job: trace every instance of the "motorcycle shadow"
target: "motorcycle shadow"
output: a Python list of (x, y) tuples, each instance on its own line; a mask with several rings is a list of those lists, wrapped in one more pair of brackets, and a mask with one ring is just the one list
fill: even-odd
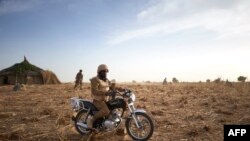
[(125, 141), (131, 141), (131, 137), (130, 139), (127, 135), (119, 135), (116, 133), (110, 133), (104, 132), (106, 133), (99, 133), (90, 135), (88, 141), (118, 141), (116, 140)]
[(60, 139), (61, 140), (79, 141), (118, 141), (116, 140), (125, 141), (129, 141), (133, 140), (124, 132), (124, 129), (118, 129), (118, 131), (116, 132), (107, 132), (93, 133), (87, 136), (82, 136), (75, 130), (74, 126), (70, 124), (70, 125), (65, 126), (58, 129), (58, 136)]

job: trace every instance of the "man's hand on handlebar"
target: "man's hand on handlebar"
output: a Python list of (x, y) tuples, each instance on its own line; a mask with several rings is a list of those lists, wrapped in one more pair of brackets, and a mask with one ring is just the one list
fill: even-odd
[(109, 96), (115, 96), (116, 94), (120, 94), (121, 95), (126, 94), (131, 92), (131, 90), (127, 89), (123, 89), (122, 92), (121, 92), (117, 90), (111, 90), (109, 91), (104, 95)]
[(115, 96), (116, 93), (118, 93), (114, 90), (113, 90), (106, 92), (106, 94), (104, 95), (109, 96)]

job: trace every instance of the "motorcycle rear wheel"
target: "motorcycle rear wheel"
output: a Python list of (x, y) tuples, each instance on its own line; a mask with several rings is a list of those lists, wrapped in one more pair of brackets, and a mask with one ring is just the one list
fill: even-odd
[(89, 135), (91, 132), (91, 130), (85, 128), (78, 125), (76, 124), (78, 123), (82, 123), (86, 124), (88, 123), (84, 123), (84, 119), (86, 118), (87, 114), (87, 110), (82, 110), (76, 115), (75, 120), (75, 127), (78, 133), (79, 133), (84, 136), (85, 135)]

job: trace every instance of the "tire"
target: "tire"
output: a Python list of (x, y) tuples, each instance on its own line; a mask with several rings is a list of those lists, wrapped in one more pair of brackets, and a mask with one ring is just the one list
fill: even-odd
[(92, 132), (91, 131), (83, 128), (78, 125), (77, 124), (77, 123), (80, 119), (81, 121), (82, 115), (84, 119), (86, 117), (84, 116), (88, 116), (83, 114), (87, 114), (87, 110), (82, 110), (78, 113), (77, 114), (75, 118), (75, 127), (78, 133), (79, 133), (84, 136), (84, 135), (88, 135)]
[(134, 114), (138, 117), (139, 116), (143, 117), (147, 120), (150, 125), (150, 129), (147, 135), (148, 136), (146, 136), (142, 138), (141, 138), (134, 136), (130, 128), (131, 124), (131, 123), (134, 119), (132, 117), (127, 119), (125, 124), (127, 132), (131, 138), (135, 140), (146, 141), (153, 135), (154, 129), (154, 125), (152, 119), (145, 113), (137, 112), (139, 113), (136, 113)]

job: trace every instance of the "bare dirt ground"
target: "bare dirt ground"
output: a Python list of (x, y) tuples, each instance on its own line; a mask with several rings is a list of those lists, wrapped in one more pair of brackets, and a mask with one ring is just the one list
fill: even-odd
[[(155, 131), (151, 139), (153, 141), (191, 141), (196, 140), (219, 141), (223, 140), (223, 124), (250, 124), (250, 83), (233, 83), (233, 85), (227, 85), (224, 83), (217, 84), (213, 83), (179, 83), (177, 84), (162, 85), (122, 84), (121, 86), (132, 90), (135, 92), (137, 99), (135, 104), (137, 107), (146, 109), (151, 115), (155, 122)], [(26, 86), (26, 90), (16, 92), (12, 91), (13, 86), (0, 86), (0, 140), (6, 141), (9, 140), (51, 141), (64, 140), (87, 140), (78, 134), (70, 123), (72, 113), (69, 101), (70, 97), (80, 96), (86, 98), (90, 98), (90, 84), (85, 84), (83, 90), (73, 90), (73, 84), (63, 84), (59, 85), (30, 85)], [(127, 135), (108, 134), (110, 135), (99, 135), (93, 138), (93, 140), (133, 140)]]

